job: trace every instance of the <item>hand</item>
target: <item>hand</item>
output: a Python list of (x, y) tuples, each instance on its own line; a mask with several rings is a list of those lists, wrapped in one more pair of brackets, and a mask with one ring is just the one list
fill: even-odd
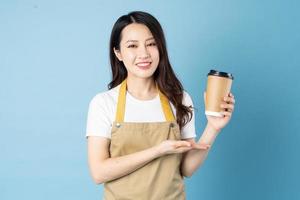
[(206, 150), (211, 146), (204, 144), (200, 144), (192, 142), (185, 141), (179, 140), (180, 141), (174, 140), (166, 140), (164, 141), (158, 145), (158, 150), (161, 156), (162, 155), (178, 153), (183, 153), (193, 149), (199, 149)]
[[(222, 104), (221, 103), (220, 107), (223, 108), (222, 115), (223, 113), (223, 117), (218, 117), (206, 115), (208, 122), (209, 125), (213, 127), (216, 131), (219, 131), (227, 125), (231, 118), (232, 114), (234, 110), (234, 106), (235, 102), (234, 96), (231, 92), (227, 97), (224, 97)], [(204, 92), (204, 102), (206, 98), (206, 92)]]

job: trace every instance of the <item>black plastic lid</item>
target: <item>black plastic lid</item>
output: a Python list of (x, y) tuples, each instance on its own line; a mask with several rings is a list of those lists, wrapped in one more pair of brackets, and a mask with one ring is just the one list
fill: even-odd
[(210, 71), (207, 76), (211, 75), (216, 76), (218, 76), (232, 79), (233, 81), (234, 78), (232, 74), (230, 73), (222, 72), (214, 70), (210, 70)]

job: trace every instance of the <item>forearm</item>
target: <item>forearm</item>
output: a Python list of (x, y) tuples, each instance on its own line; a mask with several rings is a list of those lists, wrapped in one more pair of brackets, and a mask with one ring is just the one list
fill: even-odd
[(110, 181), (121, 177), (127, 175), (136, 170), (140, 168), (154, 159), (161, 156), (161, 154), (156, 146), (153, 147), (142, 151), (119, 157), (111, 158), (109, 158), (99, 163), (96, 170), (98, 171), (98, 183), (102, 183)]
[[(206, 150), (201, 150), (195, 149), (197, 150), (191, 150), (184, 154), (181, 169), (184, 176), (190, 177), (198, 168), (205, 160), (211, 148), (210, 148)], [(220, 131), (216, 130), (207, 124), (207, 125), (202, 135), (198, 141), (197, 143), (205, 144), (209, 144), (212, 148), (212, 146), (217, 136)]]

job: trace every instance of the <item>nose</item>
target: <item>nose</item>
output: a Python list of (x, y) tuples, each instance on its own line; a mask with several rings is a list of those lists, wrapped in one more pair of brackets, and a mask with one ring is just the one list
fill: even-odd
[(143, 59), (149, 58), (150, 56), (150, 55), (147, 48), (143, 45), (141, 45), (138, 52), (138, 58)]

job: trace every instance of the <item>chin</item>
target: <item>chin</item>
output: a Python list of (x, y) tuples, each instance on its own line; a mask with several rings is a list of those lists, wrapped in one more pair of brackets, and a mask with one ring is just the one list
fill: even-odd
[(149, 74), (140, 74), (136, 75), (136, 77), (141, 78), (148, 79), (146, 78), (151, 78), (153, 75), (153, 73)]
[(143, 78), (141, 79), (151, 78), (153, 76), (154, 72), (150, 71), (152, 72), (139, 72), (132, 74), (131, 75), (137, 78)]
[(131, 71), (130, 75), (131, 73), (131, 77), (132, 76), (139, 78), (148, 78), (152, 77), (156, 69), (150, 69), (148, 70), (139, 70)]

